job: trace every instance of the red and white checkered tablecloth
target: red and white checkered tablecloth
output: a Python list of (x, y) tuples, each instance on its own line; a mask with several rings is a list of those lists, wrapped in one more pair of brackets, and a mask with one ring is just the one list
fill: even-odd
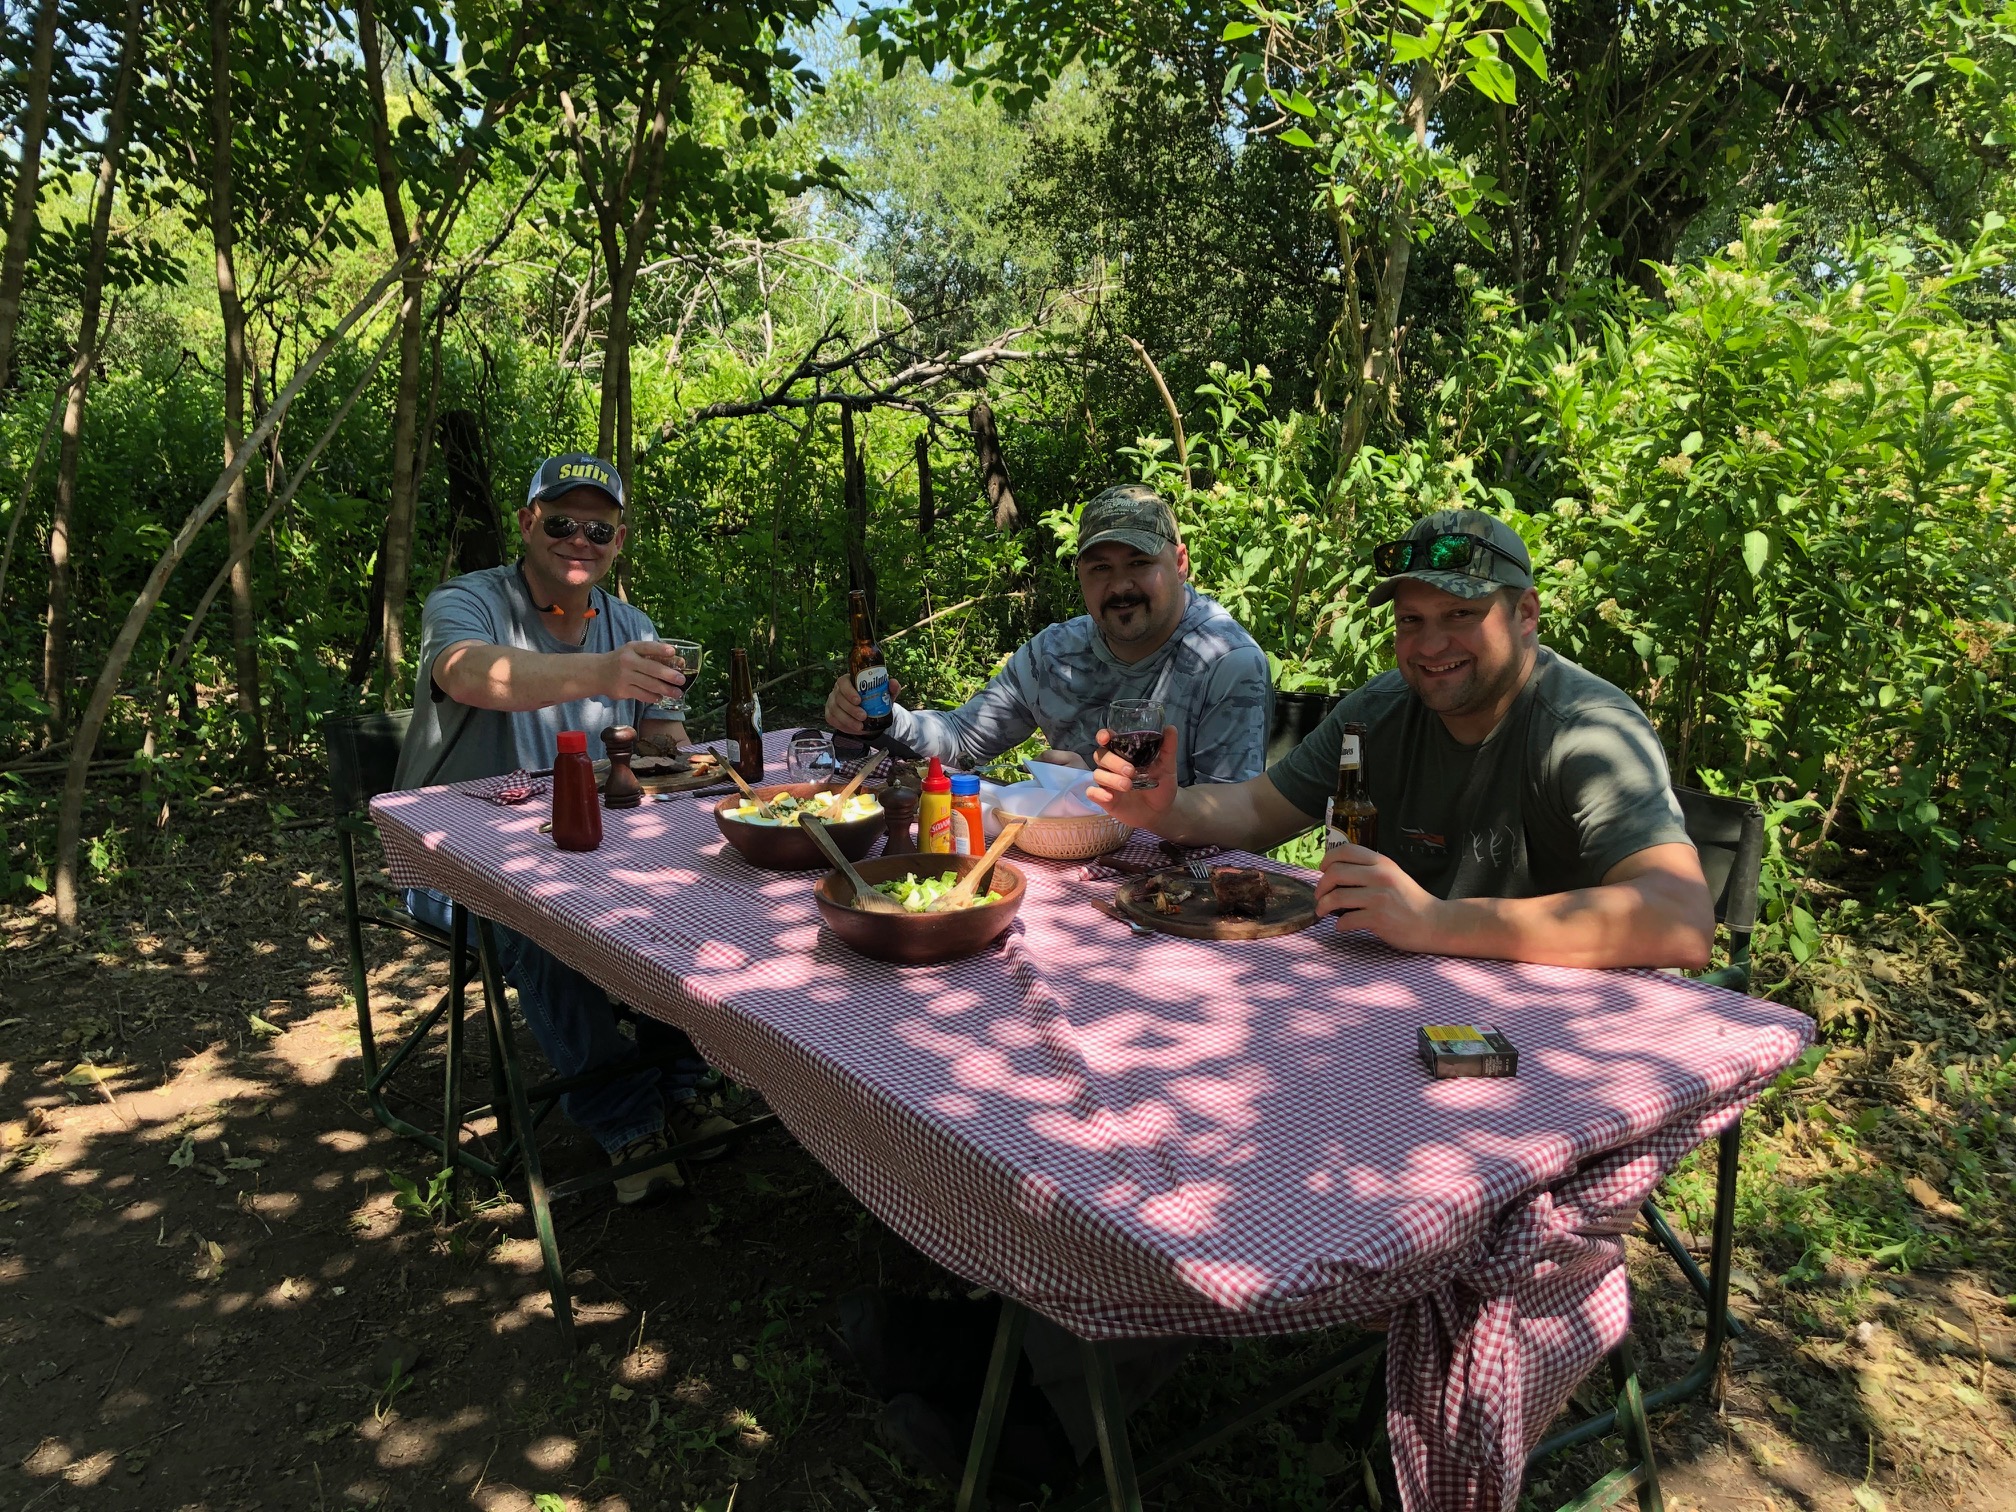
[[(592, 854), (561, 853), (539, 832), (548, 804), (509, 809), (441, 788), (385, 795), (372, 804), (394, 881), (442, 891), (555, 953), (637, 1008), (682, 1026), (723, 1072), (758, 1089), (803, 1146), (897, 1233), (953, 1272), (1015, 1297), (1082, 1337), (1272, 1334), (1389, 1317), (1391, 1430), (1407, 1508), (1467, 1512), (1513, 1508), (1526, 1454), (1579, 1380), (1629, 1328), (1621, 1239), (1643, 1197), (1684, 1153), (1723, 1128), (1810, 1040), (1810, 1020), (1784, 1008), (1658, 972), (1592, 971), (1408, 955), (1324, 925), (1284, 938), (1242, 943), (1137, 937), (1091, 905), (1114, 885), (1074, 880), (1079, 867), (1015, 856), (1030, 884), (1015, 926), (988, 952), (938, 967), (899, 967), (860, 957), (822, 930), (811, 896), (814, 875), (757, 870), (722, 842), (705, 799), (680, 798), (604, 814), (604, 845)], [(1419, 1025), (1484, 1019), (1506, 1031), (1522, 1053), (1517, 1079), (1431, 1081), (1415, 1059)]]

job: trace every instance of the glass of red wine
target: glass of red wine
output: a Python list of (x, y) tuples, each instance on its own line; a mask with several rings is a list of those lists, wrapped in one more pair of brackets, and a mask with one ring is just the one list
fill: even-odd
[(1112, 702), (1108, 712), (1109, 749), (1137, 768), (1137, 774), (1132, 784), (1134, 789), (1151, 789), (1158, 786), (1158, 780), (1146, 773), (1159, 756), (1164, 736), (1164, 703), (1156, 699), (1130, 699)]

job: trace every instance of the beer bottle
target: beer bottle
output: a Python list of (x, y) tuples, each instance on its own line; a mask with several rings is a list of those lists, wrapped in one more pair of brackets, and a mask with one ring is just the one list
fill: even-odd
[(1345, 844), (1359, 845), (1372, 850), (1378, 850), (1378, 811), (1365, 785), (1363, 763), (1364, 724), (1346, 721), (1341, 728), (1340, 764), (1327, 822), (1326, 846), (1333, 848)]
[(726, 720), (726, 734), (732, 749), (732, 763), (744, 779), (753, 784), (763, 781), (765, 762), (760, 702), (755, 693), (747, 650), (738, 647), (731, 650), (730, 689)]
[(865, 592), (853, 589), (848, 596), (852, 645), (848, 657), (848, 670), (861, 701), (863, 733), (873, 736), (886, 732), (894, 719), (888, 674), (881, 650), (873, 637)]

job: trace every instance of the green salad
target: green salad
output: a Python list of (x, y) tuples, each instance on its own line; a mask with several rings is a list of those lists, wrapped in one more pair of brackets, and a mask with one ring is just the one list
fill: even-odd
[[(959, 880), (958, 872), (948, 871), (941, 875), (919, 879), (913, 872), (903, 878), (877, 884), (876, 890), (898, 901), (907, 912), (920, 913), (927, 912), (932, 903), (955, 888)], [(972, 899), (968, 906), (978, 906), (1000, 901), (1003, 895), (996, 890)]]

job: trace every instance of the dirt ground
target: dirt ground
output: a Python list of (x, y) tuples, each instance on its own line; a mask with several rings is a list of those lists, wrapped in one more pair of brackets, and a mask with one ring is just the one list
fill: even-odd
[[(962, 1285), (913, 1254), (776, 1129), (700, 1172), (689, 1197), (651, 1212), (619, 1212), (599, 1193), (560, 1208), (561, 1241), (577, 1296), (579, 1352), (561, 1356), (525, 1207), (491, 1191), (437, 1214), (398, 1204), (397, 1175), (426, 1194), (423, 1153), (376, 1126), (363, 1104), (332, 841), (311, 796), (215, 790), (187, 817), (172, 856), (92, 895), (84, 934), (57, 938), (44, 905), (0, 912), (0, 1511), (479, 1508), (486, 1512), (950, 1508), (952, 1492), (909, 1471), (874, 1442), (873, 1412), (831, 1327), (831, 1299), (864, 1282), (947, 1292)], [(1735, 1304), (1750, 1326), (1711, 1399), (1661, 1414), (1656, 1425), (1670, 1508), (1694, 1509), (2007, 1509), (2016, 1505), (2016, 1346), (2007, 1275), (1961, 1271), (1878, 1277), (1844, 1270), (1819, 1301), (1746, 1256)], [(1367, 1505), (1362, 1467), (1335, 1446), (1356, 1387), (1344, 1386), (1247, 1435), (1150, 1493), (1157, 1508), (1343, 1509)], [(1641, 1251), (1640, 1349), (1655, 1380), (1683, 1370), (1699, 1310), (1655, 1254)], [(1151, 1411), (1142, 1436), (1266, 1373), (1299, 1347), (1291, 1342), (1207, 1352)], [(389, 1026), (431, 1004), (444, 979), (440, 959), (390, 936), (371, 941), (375, 1002)], [(1529, 1506), (1555, 1507), (1604, 1468), (1601, 1445), (1552, 1468), (1527, 1489)], [(560, 1176), (596, 1158), (590, 1145), (558, 1134), (548, 1162)]]

